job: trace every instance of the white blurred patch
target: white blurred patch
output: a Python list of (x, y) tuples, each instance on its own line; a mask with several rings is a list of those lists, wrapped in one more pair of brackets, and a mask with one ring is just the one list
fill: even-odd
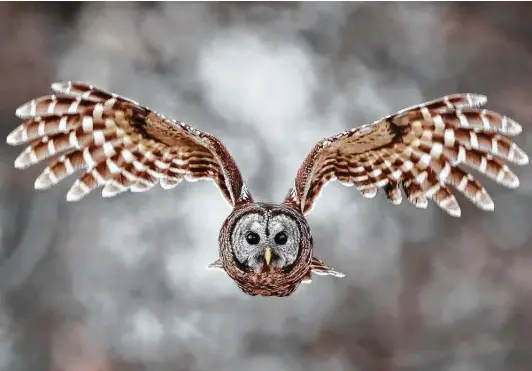
[[(180, 252), (170, 253), (165, 260), (165, 269), (169, 275), (171, 282), (177, 288), (183, 291), (185, 296), (202, 296), (207, 292), (210, 298), (228, 296), (238, 299), (242, 292), (223, 270), (207, 269), (206, 259), (199, 255), (197, 251), (189, 251), (184, 253)], [(212, 246), (211, 250), (211, 262), (217, 259), (217, 246)]]
[[(474, 317), (476, 321), (482, 321), (485, 325), (495, 329), (502, 325), (509, 313), (513, 300), (512, 296), (508, 291), (505, 283), (494, 282), (482, 275), (487, 263), (487, 256), (482, 254), (482, 246), (474, 247), (475, 239), (468, 239), (467, 235), (461, 242), (449, 243), (449, 249), (456, 245), (456, 251), (442, 251), (443, 257), (434, 260), (433, 267), (433, 280), (423, 287), (420, 296), (421, 310), (428, 325), (433, 326), (449, 326)], [(459, 250), (463, 250), (461, 255)]]
[(198, 312), (191, 312), (183, 316), (181, 316), (174, 318), (173, 324), (171, 329), (175, 336), (184, 341), (189, 341), (192, 339), (196, 339), (203, 340), (204, 337), (200, 330), (201, 326), (201, 322), (203, 318), (203, 314)]
[(165, 332), (162, 324), (156, 316), (148, 308), (139, 308), (132, 316), (127, 319), (127, 329), (124, 334), (123, 341), (124, 350), (137, 350), (129, 354), (132, 360), (138, 357), (146, 361), (153, 361), (159, 359), (158, 355), (160, 351), (160, 343), (163, 339)]
[(161, 324), (155, 316), (148, 309), (142, 309), (137, 311), (134, 315), (130, 320), (131, 331), (129, 337), (133, 340), (139, 340), (144, 342), (148, 342), (155, 343), (161, 340), (164, 333), (163, 328)]
[(347, 112), (358, 121), (349, 124), (349, 126), (356, 127), (370, 123), (406, 107), (421, 103), (426, 100), (421, 93), (420, 89), (416, 82), (401, 75), (396, 76), (392, 79), (383, 76), (375, 71), (358, 59), (353, 58), (349, 61), (348, 74), (351, 78), (343, 83), (345, 85), (341, 94), (336, 96), (334, 103), (336, 110)]
[(291, 132), (300, 125), (296, 120), (304, 118), (309, 109), (311, 96), (317, 84), (310, 57), (301, 47), (287, 43), (269, 43), (250, 30), (245, 29), (222, 32), (204, 47), (200, 55), (198, 71), (206, 96), (210, 104), (223, 116), (242, 125), (254, 125), (260, 135), (266, 138), (274, 145), (287, 137), (286, 127), (293, 124)]
[(116, 255), (128, 266), (133, 266), (139, 263), (149, 250), (153, 248), (139, 239), (139, 228), (131, 227), (138, 222), (137, 217), (133, 220), (117, 213), (114, 215), (105, 214), (98, 220), (99, 224), (99, 229), (102, 233), (96, 236), (100, 237), (97, 241), (99, 247), (108, 249), (108, 251)]
[[(203, 47), (199, 57), (198, 73), (202, 88), (208, 103), (223, 117), (235, 125), (254, 127), (253, 135), (262, 140), (277, 158), (274, 164), (276, 179), (271, 180), (277, 184), (285, 184), (294, 178), (298, 167), (320, 136), (313, 134), (310, 118), (315, 114), (312, 105), (312, 96), (318, 86), (318, 81), (313, 68), (312, 55), (300, 45), (289, 42), (272, 42), (260, 37), (250, 29), (237, 29), (221, 32), (212, 41)], [(276, 192), (276, 196), (288, 192), (287, 188)], [(252, 177), (257, 170), (244, 177)], [(239, 154), (237, 160), (245, 157)], [(246, 171), (250, 167), (243, 166)], [(249, 152), (254, 156), (254, 151)]]
[(345, 259), (349, 259), (353, 270), (351, 274), (346, 273), (348, 278), (357, 282), (371, 282), (380, 276), (397, 268), (397, 258), (401, 247), (402, 237), (402, 232), (395, 220), (384, 213), (371, 213), (372, 208), (376, 206), (368, 204), (376, 201), (361, 199), (358, 208), (349, 208), (343, 217), (344, 223), (340, 228), (339, 246)]
[[(186, 201), (176, 210), (176, 215), (186, 228), (181, 238), (186, 241), (169, 247), (165, 260), (165, 268), (173, 284), (182, 289), (186, 287), (185, 293), (189, 295), (202, 296), (208, 292), (211, 297), (230, 295), (236, 297), (240, 296), (240, 291), (228, 276), (222, 271), (207, 269), (207, 265), (219, 258), (218, 234), (223, 222), (230, 212), (230, 208), (212, 182), (205, 182), (200, 189), (193, 189), (188, 193)], [(207, 185), (211, 191), (206, 191)], [(186, 248), (176, 248), (181, 245)]]
[(472, 314), (480, 304), (480, 294), (478, 288), (474, 286), (472, 282), (468, 282), (466, 281), (455, 287), (447, 296), (441, 309), (442, 321), (445, 324), (450, 324), (467, 316)]

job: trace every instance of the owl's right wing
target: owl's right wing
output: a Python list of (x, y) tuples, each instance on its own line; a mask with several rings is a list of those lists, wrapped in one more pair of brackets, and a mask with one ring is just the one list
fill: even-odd
[(40, 162), (52, 156), (60, 155), (45, 169), (35, 182), (35, 189), (49, 188), (79, 170), (84, 169), (84, 173), (73, 185), (66, 196), (68, 201), (77, 201), (98, 187), (103, 187), (102, 193), (103, 197), (110, 197), (127, 190), (138, 192), (147, 191), (159, 182), (164, 189), (174, 188), (184, 178), (190, 181), (201, 179), (213, 180), (232, 207), (241, 202), (251, 202), (252, 198), (243, 181), (239, 169), (224, 145), (216, 137), (196, 129), (184, 123), (169, 119), (134, 101), (83, 83), (53, 83), (52, 88), (55, 94), (34, 99), (17, 109), (16, 115), (25, 121), (6, 138), (9, 145), (30, 144), (15, 160), (15, 167), (22, 169)]
[(321, 140), (306, 158), (298, 171), (294, 186), (286, 197), (285, 202), (305, 214), (309, 213), (322, 189), (330, 181), (338, 179), (344, 185), (355, 186), (368, 198), (374, 197), (379, 189), (383, 188), (388, 199), (396, 205), (402, 201), (401, 187), (409, 201), (418, 207), (426, 208), (428, 199), (432, 199), (440, 207), (453, 216), (460, 216), (460, 208), (450, 188), (456, 188), (481, 209), (492, 211), (494, 204), (484, 187), (459, 165), (465, 165), (475, 169), (507, 187), (516, 188), (520, 181), (502, 160), (521, 165), (528, 164), (528, 156), (508, 137), (518, 135), (523, 130), (519, 124), (507, 117), (495, 112), (479, 108), (487, 102), (486, 96), (474, 94), (454, 94), (402, 110), (370, 124)]

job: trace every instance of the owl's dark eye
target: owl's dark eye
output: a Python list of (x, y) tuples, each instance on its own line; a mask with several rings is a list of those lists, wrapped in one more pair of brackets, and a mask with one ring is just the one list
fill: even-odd
[(249, 244), (254, 245), (258, 244), (260, 241), (260, 237), (257, 233), (249, 231), (246, 235), (246, 240)]
[(287, 232), (282, 231), (282, 232), (277, 233), (274, 238), (275, 243), (279, 245), (283, 245), (287, 243), (288, 237), (286, 233)]

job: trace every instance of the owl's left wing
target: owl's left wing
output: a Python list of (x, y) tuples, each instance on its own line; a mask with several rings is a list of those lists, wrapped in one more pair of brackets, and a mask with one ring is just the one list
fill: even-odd
[(158, 182), (165, 189), (173, 188), (185, 178), (190, 181), (201, 179), (213, 179), (226, 200), (233, 206), (240, 202), (251, 202), (251, 196), (243, 182), (239, 169), (231, 156), (219, 139), (179, 121), (171, 120), (132, 100), (97, 88), (86, 83), (53, 83), (52, 88), (55, 94), (34, 99), (17, 109), (16, 115), (25, 121), (7, 137), (7, 143), (13, 145), (30, 144), (16, 159), (14, 167), (25, 168), (53, 156), (57, 157), (35, 181), (35, 189), (49, 188), (79, 170), (84, 169), (84, 174), (74, 183), (67, 195), (68, 201), (77, 201), (98, 187), (103, 187), (102, 193), (103, 197), (110, 197), (127, 190), (138, 192), (148, 191)]
[(521, 126), (511, 119), (496, 112), (478, 108), (486, 103), (486, 97), (475, 94), (454, 94), (402, 110), (370, 124), (322, 140), (316, 144), (299, 169), (294, 185), (284, 201), (299, 209), (305, 214), (309, 213), (315, 201), (325, 184), (336, 179), (346, 186), (356, 186), (366, 198), (373, 198), (379, 189), (383, 188), (388, 199), (396, 205), (402, 201), (401, 187), (411, 203), (420, 208), (426, 208), (428, 199), (432, 199), (440, 207), (452, 216), (459, 217), (461, 213), (458, 203), (451, 191), (451, 186), (462, 193), (482, 210), (493, 210), (494, 204), (484, 187), (459, 165), (471, 167), (509, 188), (516, 188), (520, 181), (502, 160), (521, 165), (528, 164), (528, 157), (509, 137), (519, 134), (522, 130)]

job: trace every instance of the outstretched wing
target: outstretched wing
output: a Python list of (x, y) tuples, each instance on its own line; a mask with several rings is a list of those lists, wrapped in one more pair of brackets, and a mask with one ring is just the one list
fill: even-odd
[(366, 198), (375, 197), (378, 189), (383, 188), (388, 199), (396, 205), (402, 201), (401, 187), (410, 201), (419, 208), (427, 207), (427, 199), (432, 199), (440, 207), (453, 216), (460, 217), (460, 208), (451, 191), (451, 186), (462, 193), (482, 210), (493, 210), (494, 204), (484, 187), (459, 165), (466, 165), (479, 171), (504, 186), (515, 189), (520, 181), (502, 160), (521, 165), (528, 164), (528, 156), (508, 138), (518, 134), (523, 130), (519, 124), (507, 117), (495, 112), (479, 108), (487, 102), (486, 96), (474, 94), (454, 94), (415, 106), (406, 108), (369, 125), (362, 126), (318, 142), (300, 167), (293, 187), (284, 201), (298, 208), (305, 214), (309, 212), (325, 184), (336, 179), (348, 186), (356, 186)]
[(244, 185), (239, 169), (225, 147), (216, 137), (196, 129), (184, 123), (169, 119), (134, 101), (83, 83), (53, 83), (52, 88), (55, 94), (34, 99), (17, 109), (16, 116), (26, 120), (7, 137), (7, 143), (13, 145), (29, 143), (28, 147), (16, 158), (15, 167), (22, 169), (40, 162), (52, 156), (56, 157), (35, 181), (35, 189), (47, 189), (79, 170), (85, 170), (84, 174), (73, 184), (67, 195), (67, 201), (77, 201), (98, 187), (103, 187), (102, 193), (103, 197), (110, 197), (129, 189), (134, 192), (147, 191), (159, 182), (164, 189), (174, 188), (184, 178), (190, 181), (201, 179), (212, 179), (230, 204), (234, 206), (239, 202), (251, 201), (251, 196)]

